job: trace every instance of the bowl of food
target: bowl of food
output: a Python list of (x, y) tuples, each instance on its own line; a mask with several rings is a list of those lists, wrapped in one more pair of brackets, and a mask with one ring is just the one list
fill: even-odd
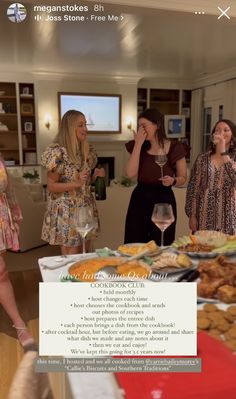
[(228, 237), (229, 236), (219, 231), (215, 231), (199, 230), (194, 234), (193, 239), (195, 238), (197, 244), (208, 245), (216, 248), (224, 246), (227, 241)]
[(212, 258), (216, 257), (221, 254), (224, 254), (228, 256), (234, 255), (236, 252), (236, 236), (230, 236), (220, 232), (214, 231), (199, 231), (194, 234), (192, 234), (178, 238), (172, 245), (172, 247), (175, 251), (186, 254), (192, 257), (207, 258)]

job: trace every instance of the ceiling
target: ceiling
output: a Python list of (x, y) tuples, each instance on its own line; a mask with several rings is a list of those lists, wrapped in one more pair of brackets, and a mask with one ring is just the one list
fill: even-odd
[[(236, 18), (231, 16), (230, 20), (224, 16), (219, 19), (218, 3), (222, 4), (222, 10), (226, 9), (224, 0), (220, 2), (212, 1), (179, 1), (183, 10), (185, 4), (188, 12), (167, 10), (154, 8), (154, 3), (163, 7), (164, 1), (147, 0), (146, 8), (141, 7), (112, 4), (104, 4), (105, 12), (94, 13), (92, 9), (94, 2), (67, 2), (66, 4), (79, 4), (88, 5), (90, 11), (82, 13), (77, 12), (69, 15), (84, 15), (89, 18), (84, 22), (47, 22), (43, 19), (49, 14), (33, 12), (32, 8), (36, 1), (21, 1), (27, 7), (27, 17), (25, 21), (19, 24), (11, 23), (6, 16), (6, 11), (10, 1), (2, 1), (0, 11), (0, 72), (19, 71), (62, 73), (73, 74), (77, 73), (86, 74), (126, 76), (135, 76), (139, 78), (152, 77), (198, 79), (205, 75), (212, 74), (231, 69), (236, 67), (236, 48), (235, 44)], [(95, 22), (89, 20), (91, 14), (102, 15), (118, 15), (118, 22)], [(197, 3), (201, 4), (210, 5), (209, 12), (203, 15), (194, 15)], [(42, 1), (37, 4), (56, 4), (60, 5), (60, 1)], [(38, 22), (33, 19), (36, 14), (42, 15), (42, 20)], [(175, 10), (177, 2), (166, 0), (166, 4), (172, 3)], [(232, 11), (231, 15), (236, 15), (236, 11), (233, 6)], [(61, 12), (55, 12), (54, 15), (63, 16)], [(133, 4), (133, 0), (127, 1), (128, 4)], [(136, 0), (136, 5), (141, 3)]]

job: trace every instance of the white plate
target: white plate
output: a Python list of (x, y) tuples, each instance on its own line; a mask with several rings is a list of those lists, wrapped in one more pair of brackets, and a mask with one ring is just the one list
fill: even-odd
[[(234, 306), (236, 305), (236, 303), (226, 304), (227, 303), (218, 302), (220, 303), (216, 303), (217, 307), (222, 310), (226, 310), (229, 308), (227, 307)], [(197, 305), (197, 309), (199, 310), (203, 309), (204, 305), (204, 303), (199, 304)], [(235, 322), (236, 324), (236, 319)]]
[(223, 252), (196, 252), (180, 251), (176, 248), (173, 247), (173, 250), (179, 254), (183, 253), (191, 257), (204, 259), (209, 259), (217, 257), (221, 255), (228, 256), (232, 256), (236, 255), (236, 250), (227, 251)]
[(225, 304), (221, 302), (220, 303), (219, 299), (210, 298), (206, 298), (198, 296), (197, 298), (197, 302), (200, 302), (203, 307), (204, 303), (210, 303), (221, 304)]
[(173, 274), (178, 274), (176, 273), (183, 274), (185, 272), (196, 269), (196, 265), (192, 265), (191, 267), (180, 268), (170, 267), (167, 266), (159, 269), (154, 267), (150, 266), (152, 270), (152, 272), (160, 274), (165, 274), (167, 273), (168, 275)]

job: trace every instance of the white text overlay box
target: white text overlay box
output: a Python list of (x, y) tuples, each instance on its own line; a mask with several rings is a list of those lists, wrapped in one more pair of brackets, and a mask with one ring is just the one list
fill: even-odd
[(145, 282), (97, 282), (95, 283), (40, 283), (40, 355), (78, 356), (153, 356), (196, 355), (196, 283), (167, 283)]

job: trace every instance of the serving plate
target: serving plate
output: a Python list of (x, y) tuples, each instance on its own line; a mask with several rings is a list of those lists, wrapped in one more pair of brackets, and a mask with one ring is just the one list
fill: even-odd
[[(220, 255), (231, 256), (236, 255), (236, 236), (228, 236), (223, 233), (215, 231), (197, 231), (193, 236), (192, 234), (183, 236), (174, 241), (172, 245), (173, 250), (179, 253), (184, 253), (189, 256), (203, 259), (206, 258), (214, 258)], [(182, 247), (188, 246), (187, 245), (199, 247), (200, 251), (195, 251), (191, 248), (180, 250), (181, 246)], [(209, 246), (209, 251), (201, 251), (201, 246)]]
[(165, 274), (167, 273), (168, 275), (177, 274), (182, 274), (188, 271), (196, 269), (196, 265), (193, 265), (189, 267), (177, 267), (167, 266), (159, 268), (156, 268), (152, 266), (151, 267), (152, 272), (154, 272), (160, 274)]
[[(142, 249), (144, 248), (141, 247), (145, 245), (145, 243), (127, 243), (129, 244), (124, 244), (119, 246), (117, 250), (118, 253), (125, 256), (131, 256), (136, 254), (140, 252), (146, 248)], [(133, 252), (132, 250), (133, 247)]]
[[(225, 304), (220, 302), (215, 304), (217, 309), (213, 309), (209, 312), (204, 309), (204, 305), (207, 305), (207, 303), (203, 304), (203, 303), (198, 305), (197, 308), (198, 311), (205, 310), (206, 313), (207, 314), (201, 317), (198, 313), (198, 323), (200, 319), (210, 320), (209, 326), (205, 326), (206, 328), (201, 327), (200, 330), (205, 332), (214, 337), (218, 339), (222, 342), (236, 355), (236, 348), (235, 344), (236, 338), (236, 315), (229, 312), (230, 307), (236, 308), (236, 304)], [(219, 319), (215, 317), (215, 314), (220, 313), (220, 311), (222, 315), (222, 310), (224, 315), (225, 313), (227, 317), (221, 316), (224, 324), (225, 323), (222, 329), (222, 324), (220, 328), (220, 323), (222, 323)], [(210, 314), (213, 314), (213, 317), (209, 317)], [(228, 317), (230, 317), (230, 322), (228, 318)], [(198, 324), (198, 329), (200, 325)]]
[(200, 274), (198, 281), (198, 300), (203, 302), (214, 303), (220, 302), (228, 304), (236, 302), (235, 272), (236, 261), (229, 260), (224, 256), (222, 256), (213, 260), (207, 260), (198, 263), (198, 270)]
[[(87, 259), (76, 262), (68, 268), (68, 273), (74, 281), (85, 282), (92, 282), (100, 280), (96, 275), (102, 268), (106, 266), (110, 266), (114, 267), (119, 275), (107, 275), (105, 280), (118, 281), (125, 281), (136, 280), (134, 281), (149, 279), (151, 274), (151, 269), (146, 263), (139, 260), (135, 260), (126, 264), (120, 265), (120, 263), (124, 261), (124, 257), (111, 257), (94, 257), (90, 259)], [(129, 259), (127, 256), (127, 262)]]
[(208, 298), (197, 296), (197, 302), (201, 304), (203, 307), (204, 303), (223, 304), (225, 303), (221, 302), (220, 301), (220, 300), (216, 298)]
[(168, 249), (167, 251), (161, 251), (161, 253), (153, 258), (152, 257), (153, 262), (151, 265), (151, 269), (156, 272), (159, 273), (163, 273), (174, 274), (178, 273), (182, 274), (188, 271), (196, 269), (197, 267), (198, 262), (191, 259), (185, 254), (177, 254), (173, 251)]
[(235, 256), (236, 254), (236, 250), (227, 251), (223, 252), (216, 252), (215, 248), (213, 251), (209, 252), (193, 252), (178, 250), (178, 247), (172, 247), (175, 252), (179, 254), (183, 253), (184, 254), (188, 255), (190, 257), (195, 258), (208, 259), (215, 258), (221, 255), (230, 256)]
[[(147, 248), (147, 244), (149, 243), (128, 243), (126, 244), (120, 245), (117, 250), (118, 253), (123, 256), (132, 256), (140, 253), (146, 250)], [(158, 254), (160, 250), (161, 249), (157, 247), (155, 251), (150, 251), (147, 256), (154, 256)]]

